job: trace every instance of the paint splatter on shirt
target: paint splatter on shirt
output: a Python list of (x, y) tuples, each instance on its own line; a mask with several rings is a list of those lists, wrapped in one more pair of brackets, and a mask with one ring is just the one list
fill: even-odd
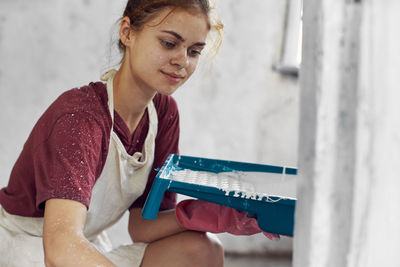
[[(64, 93), (48, 108), (35, 125), (22, 151), (13, 168), (8, 186), (0, 190), (0, 204), (8, 212), (15, 215), (31, 217), (43, 217), (44, 202), (49, 199), (54, 198), (68, 199), (80, 202), (89, 207), (92, 189), (100, 175), (104, 166), (108, 151), (112, 122), (107, 103), (108, 99), (105, 85), (99, 81), (80, 88), (70, 90)], [(155, 151), (153, 167), (151, 172), (143, 195), (134, 202), (130, 207), (143, 207), (146, 198), (156, 175), (155, 169), (161, 167), (170, 153), (178, 153), (179, 129), (179, 115), (175, 100), (170, 96), (157, 94), (153, 100), (157, 111), (158, 119), (158, 131), (155, 141)], [(132, 155), (136, 152), (141, 152), (149, 127), (149, 119), (146, 111), (133, 134), (122, 119), (114, 110), (114, 132), (116, 132), (128, 153)], [(176, 203), (176, 195), (171, 192), (166, 192), (161, 206), (161, 210), (174, 208)]]

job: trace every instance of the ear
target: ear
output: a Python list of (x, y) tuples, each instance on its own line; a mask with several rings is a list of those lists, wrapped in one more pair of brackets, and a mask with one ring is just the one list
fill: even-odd
[(129, 47), (132, 43), (133, 36), (131, 33), (133, 32), (130, 24), (130, 20), (129, 17), (125, 16), (126, 17), (123, 17), (121, 21), (119, 34), (121, 42), (126, 46), (124, 47)]

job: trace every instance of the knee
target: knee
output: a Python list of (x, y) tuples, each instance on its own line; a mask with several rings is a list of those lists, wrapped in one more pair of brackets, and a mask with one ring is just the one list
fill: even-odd
[(205, 266), (209, 266), (222, 267), (224, 260), (224, 253), (223, 248), (220, 242), (215, 238), (211, 237), (205, 233), (188, 231), (182, 234), (184, 234), (181, 245), (183, 254), (187, 257), (193, 261), (193, 265), (197, 267), (200, 262)]

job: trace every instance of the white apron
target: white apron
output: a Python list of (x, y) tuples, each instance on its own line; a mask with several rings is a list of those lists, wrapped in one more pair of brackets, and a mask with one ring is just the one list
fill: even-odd
[[(157, 132), (158, 120), (156, 111), (152, 100), (147, 107), (149, 118), (149, 128), (143, 149), (143, 153), (137, 152), (132, 156), (128, 154), (117, 135), (111, 130), (109, 150), (104, 168), (93, 189), (91, 200), (84, 229), (85, 237), (107, 257), (118, 266), (140, 266), (147, 244), (143, 243), (137, 243), (112, 249), (111, 243), (103, 231), (119, 220), (132, 203), (143, 193), (153, 164), (154, 156), (155, 139)], [(43, 218), (33, 218), (11, 215), (0, 207), (0, 267), (6, 267), (44, 266), (44, 255), (42, 241)], [(116, 71), (112, 70), (102, 76), (102, 80), (107, 80), (108, 105), (114, 123), (113, 94), (113, 81)], [(130, 234), (126, 228), (126, 235)]]

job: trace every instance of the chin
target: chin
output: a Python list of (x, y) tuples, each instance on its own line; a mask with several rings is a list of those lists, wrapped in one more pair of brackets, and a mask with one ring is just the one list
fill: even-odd
[(168, 96), (173, 94), (173, 93), (177, 91), (177, 90), (180, 86), (172, 88), (165, 88), (157, 90), (158, 93), (164, 95), (168, 95)]

